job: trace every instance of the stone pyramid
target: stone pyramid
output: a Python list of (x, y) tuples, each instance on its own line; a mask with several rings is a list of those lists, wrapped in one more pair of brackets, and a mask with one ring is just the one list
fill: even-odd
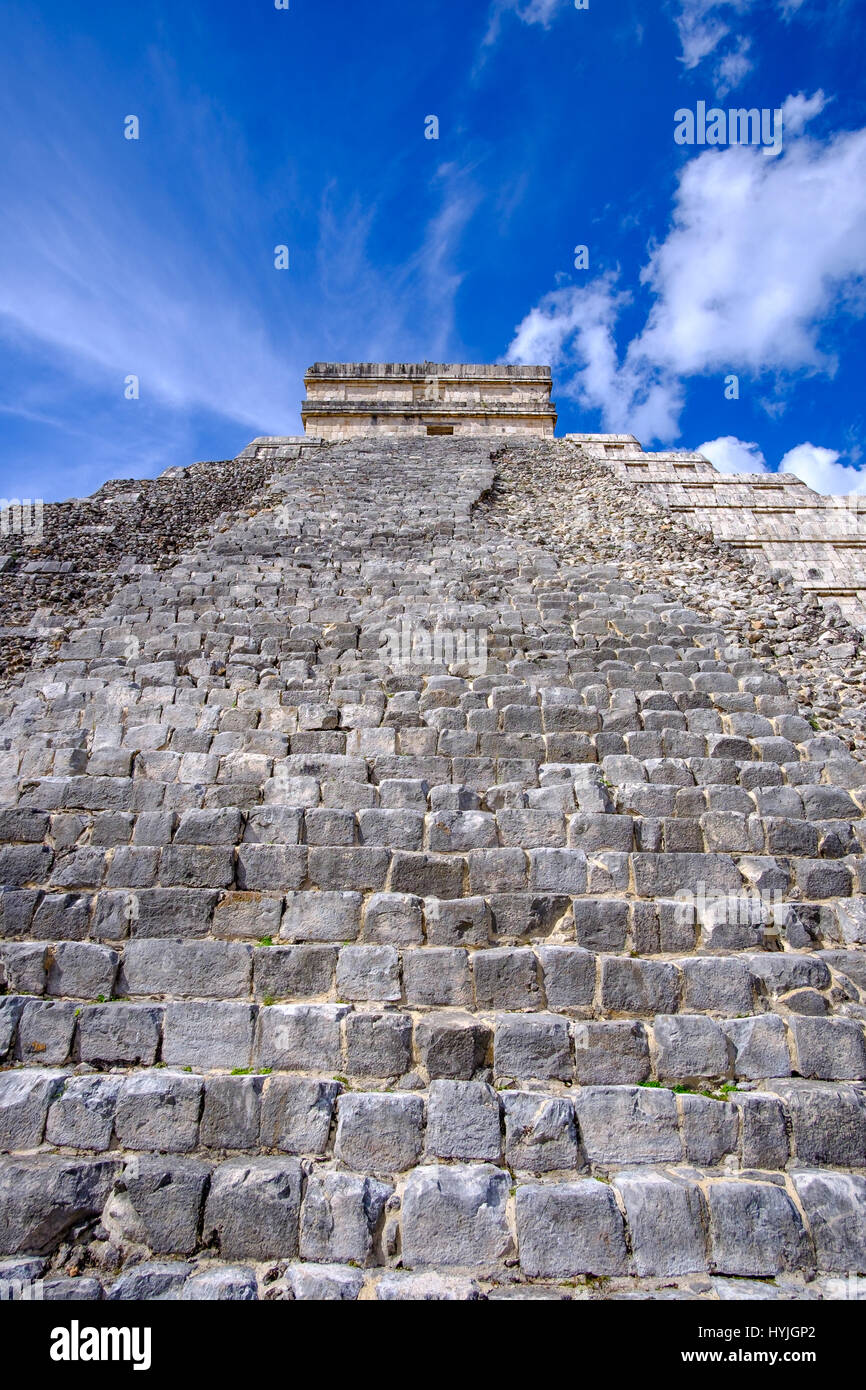
[[(847, 1297), (866, 1273), (866, 784), (859, 708), (844, 694), (863, 687), (853, 630), (800, 589), (666, 512), (572, 440), (454, 434), (259, 441), (226, 470), (250, 470), (256, 490), (210, 520), (178, 554), (138, 565), (43, 649), (0, 699), (0, 1281), (42, 1280), (46, 1299), (390, 1299)], [(179, 511), (198, 486), (195, 467), (170, 481)], [(793, 613), (779, 655), (772, 648), (777, 613)], [(108, 489), (105, 520), (125, 504)]]

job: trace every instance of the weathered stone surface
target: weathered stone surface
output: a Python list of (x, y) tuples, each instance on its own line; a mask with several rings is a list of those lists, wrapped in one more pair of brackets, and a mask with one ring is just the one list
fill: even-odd
[(300, 1252), (303, 1259), (326, 1263), (353, 1263), (361, 1266), (376, 1263), (375, 1239), (385, 1204), (393, 1189), (390, 1185), (375, 1180), (346, 1173), (330, 1172), (310, 1179), (306, 1188), (301, 1219)]
[(541, 1185), (527, 1184), (518, 1188), (516, 1203), (517, 1232), (521, 1268), (525, 1275), (569, 1278), (582, 1273), (600, 1276), (623, 1274), (627, 1271), (628, 1261), (623, 1221), (610, 1187), (590, 1178), (574, 1182)]
[(579, 1160), (578, 1138), (573, 1105), (570, 1099), (530, 1093), (504, 1091), (501, 1095), (505, 1118), (506, 1161), (512, 1169), (538, 1174), (577, 1168)]
[(0, 1072), (0, 1150), (4, 1151), (33, 1149), (40, 1144), (44, 1133), (49, 1106), (63, 1086), (64, 1076), (62, 1071), (34, 1069)]
[(707, 1256), (704, 1208), (699, 1188), (691, 1182), (675, 1180), (663, 1174), (654, 1172), (620, 1172), (613, 1181), (624, 1203), (636, 1273), (642, 1276), (667, 1276), (685, 1274), (706, 1269)]
[(182, 1286), (179, 1297), (183, 1301), (255, 1301), (259, 1298), (255, 1271), (249, 1267), (224, 1265), (211, 1269), (202, 1269), (191, 1275)]
[(115, 1116), (115, 1130), (121, 1145), (128, 1148), (150, 1151), (189, 1152), (197, 1146), (202, 1092), (202, 1079), (176, 1072), (166, 1071), (133, 1073), (127, 1076), (117, 1101)]
[(675, 1098), (672, 1092), (638, 1087), (601, 1087), (584, 1087), (574, 1093), (574, 1101), (581, 1143), (590, 1161), (600, 1163), (648, 1163), (664, 1161), (679, 1161), (682, 1157), (682, 1143), (679, 1133)]
[(335, 1144), (335, 1155), (349, 1167), (356, 1170), (390, 1174), (407, 1170), (418, 1160), (423, 1140), (424, 1105), (417, 1096), (370, 1093), (352, 1093), (340, 1096)]
[(126, 1240), (145, 1245), (155, 1254), (193, 1254), (197, 1246), (204, 1198), (211, 1171), (210, 1166), (194, 1159), (143, 1156), (128, 1163), (119, 1177), (105, 1213)]
[(427, 1115), (426, 1144), (429, 1157), (439, 1159), (484, 1160), (497, 1163), (501, 1158), (500, 1109), (497, 1093), (489, 1085), (468, 1081), (433, 1080), (430, 1085)]
[(450, 1166), (434, 1165), (416, 1167), (409, 1175), (403, 1195), (403, 1265), (410, 1270), (425, 1266), (470, 1267), (479, 1271), (498, 1268), (514, 1249), (506, 1212), (509, 1184), (508, 1173), (489, 1164), (455, 1165)]
[(70, 1078), (49, 1109), (45, 1135), (47, 1141), (52, 1145), (97, 1151), (103, 1151), (109, 1148), (113, 1131), (116, 1106), (123, 1084), (123, 1078), (119, 1076), (93, 1075)]
[(261, 1106), (260, 1142), (263, 1147), (289, 1153), (322, 1153), (326, 1149), (333, 1114), (340, 1087), (338, 1083), (290, 1076), (274, 1075), (267, 1080)]
[(815, 1245), (818, 1266), (820, 1270), (860, 1273), (866, 1272), (866, 1178), (849, 1174), (820, 1172), (794, 1172), (792, 1179), (809, 1225)]
[(0, 1158), (0, 1206), (4, 1213), (4, 1222), (0, 1224), (0, 1254), (47, 1253), (53, 1251), (68, 1231), (79, 1223), (95, 1217), (101, 1212), (121, 1165), (115, 1160), (104, 1159), (86, 1160), (41, 1155), (27, 1158)]
[(773, 1276), (794, 1269), (811, 1269), (814, 1259), (809, 1241), (798, 1212), (787, 1192), (772, 1184), (740, 1180), (722, 1180), (708, 1184), (707, 1199), (710, 1216), (712, 1265), (719, 1273), (757, 1277)]
[(302, 1177), (299, 1162), (289, 1158), (261, 1158), (254, 1161), (232, 1159), (214, 1168), (203, 1219), (203, 1239), (216, 1244), (221, 1254), (228, 1259), (261, 1259), (293, 1258), (298, 1252), (298, 1235)]

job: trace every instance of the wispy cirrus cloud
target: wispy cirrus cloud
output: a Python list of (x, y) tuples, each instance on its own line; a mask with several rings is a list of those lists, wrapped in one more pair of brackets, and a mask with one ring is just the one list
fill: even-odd
[(484, 39), (484, 45), (491, 45), (499, 38), (504, 17), (510, 14), (526, 24), (537, 24), (547, 29), (562, 10), (571, 4), (571, 0), (493, 0), (490, 10), (487, 29)]
[[(681, 50), (680, 60), (687, 70), (694, 70), (707, 60), (713, 58), (713, 71), (717, 91), (721, 97), (741, 83), (754, 67), (751, 36), (742, 32), (742, 25), (757, 5), (757, 0), (678, 0), (673, 13)], [(783, 21), (789, 21), (803, 4), (805, 0), (774, 0), (773, 7)]]

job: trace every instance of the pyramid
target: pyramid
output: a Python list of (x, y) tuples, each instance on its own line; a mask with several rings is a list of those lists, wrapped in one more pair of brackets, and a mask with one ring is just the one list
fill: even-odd
[[(862, 636), (855, 618), (762, 551), (734, 545), (633, 477), (611, 436), (551, 437), (538, 399), (465, 397), (474, 369), (452, 387), (465, 398), (401, 404), (398, 429), (345, 430), (345, 393), (332, 439), (312, 411), (305, 437), (257, 439), (232, 463), (191, 466), (151, 483), (115, 485), (54, 521), (33, 572), (69, 550), (79, 603), (35, 608), (30, 640), (0, 699), (0, 1284), (39, 1280), (51, 1299), (394, 1299), (841, 1298), (866, 1271), (866, 851)], [(74, 532), (79, 511), (91, 544), (97, 511), (135, 550), (116, 574)], [(401, 387), (433, 373), (394, 367)]]

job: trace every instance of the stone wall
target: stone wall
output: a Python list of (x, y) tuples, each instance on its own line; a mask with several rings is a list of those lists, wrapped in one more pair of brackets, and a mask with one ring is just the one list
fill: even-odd
[(788, 573), (805, 590), (834, 601), (851, 620), (866, 629), (866, 495), (826, 496), (815, 492), (793, 474), (763, 474), (719, 473), (703, 455), (671, 452), (645, 453), (633, 435), (565, 435), (589, 455), (610, 465), (621, 479), (634, 483), (687, 522), (740, 549), (755, 551), (771, 569)]
[[(866, 1267), (866, 775), (854, 723), (824, 728), (781, 668), (813, 640), (811, 597), (696, 532), (571, 443), (370, 439), (335, 445), (259, 440), (241, 459), (269, 470), (259, 494), (229, 507), (163, 568), (146, 563), (0, 703), (0, 1278), (43, 1278), (50, 1298), (371, 1298), (838, 1297)], [(388, 636), (405, 623), (419, 630), (486, 633), (486, 664), (417, 669), (396, 660)], [(811, 684), (827, 690), (838, 657), (814, 643)], [(758, 643), (737, 634), (736, 593), (763, 626)], [(818, 611), (823, 629), (861, 660), (846, 625)], [(777, 659), (772, 614), (783, 609), (797, 620)]]
[(426, 436), (430, 434), (478, 435), (495, 433), (553, 437), (557, 416), (550, 399), (551, 375), (549, 367), (504, 365), (426, 363), (419, 364), (317, 363), (305, 375), (307, 397), (302, 406), (302, 418), (307, 435), (329, 441), (374, 435)]

